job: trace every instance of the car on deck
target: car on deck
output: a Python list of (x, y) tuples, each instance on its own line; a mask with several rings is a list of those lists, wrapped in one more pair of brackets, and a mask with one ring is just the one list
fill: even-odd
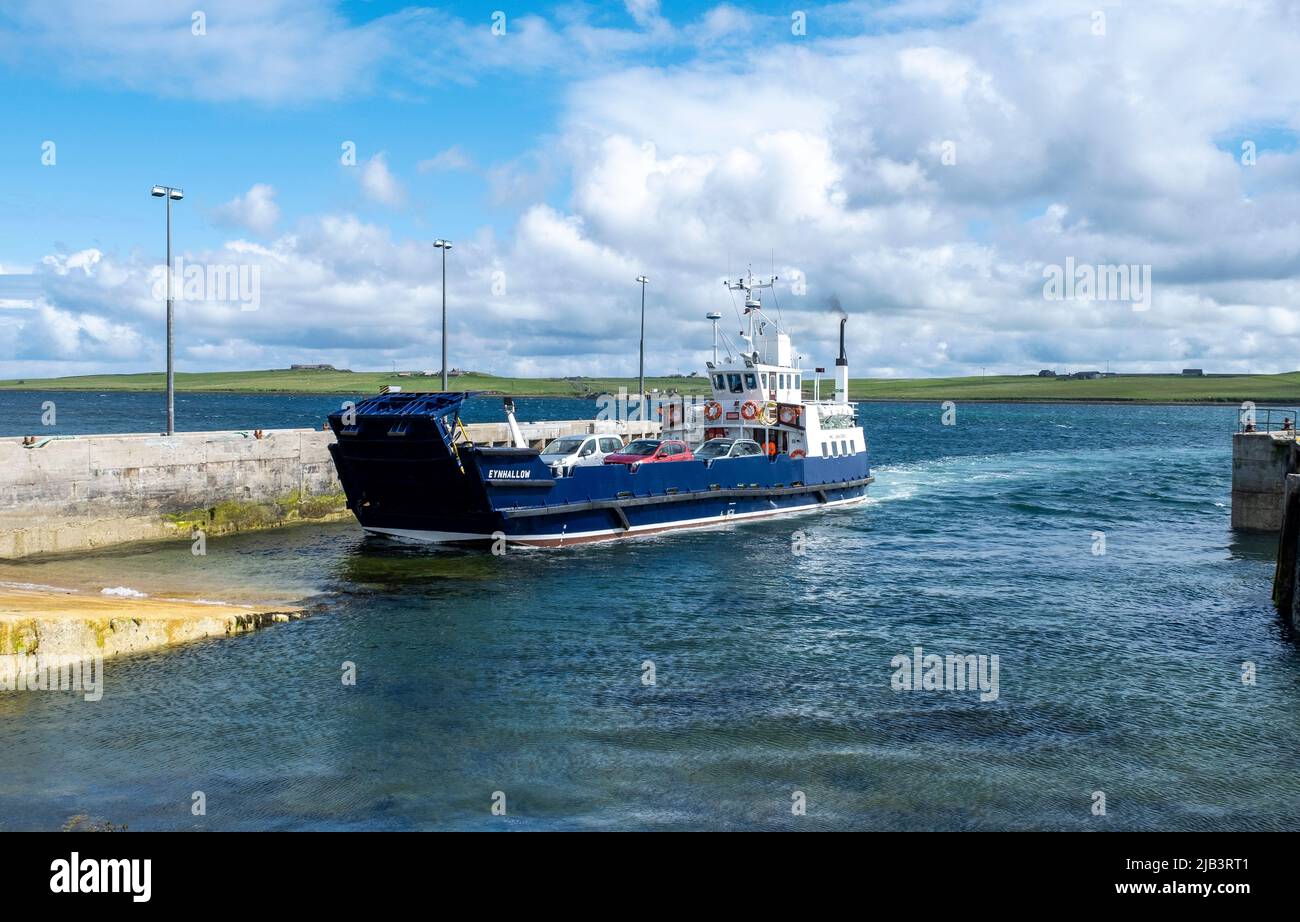
[(635, 466), (645, 463), (694, 460), (694, 455), (685, 442), (673, 439), (638, 439), (629, 443), (622, 451), (607, 455), (604, 460), (604, 464), (622, 464)]
[(704, 460), (708, 461), (757, 455), (763, 455), (763, 450), (758, 443), (749, 439), (713, 438), (705, 442), (694, 451), (694, 457), (698, 460)]
[(566, 476), (572, 473), (573, 468), (592, 465), (600, 465), (608, 454), (624, 450), (622, 440), (616, 435), (575, 435), (573, 436), (562, 436), (553, 440), (540, 452), (539, 456), (557, 475)]

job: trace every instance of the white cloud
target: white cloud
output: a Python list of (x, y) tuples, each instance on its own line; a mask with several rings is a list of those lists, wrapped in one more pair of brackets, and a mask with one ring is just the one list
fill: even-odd
[(38, 69), (52, 68), (75, 79), (96, 83), (106, 82), (153, 94), (211, 100), (250, 99), (273, 104), (356, 95), (371, 88), (378, 63), (392, 52), (397, 23), (392, 17), (354, 25), (333, 9), (334, 4), (317, 0), (231, 0), (208, 8), (202, 34), (196, 34), (195, 3), (122, 0), (109, 4), (86, 4), (68, 0), (16, 0), (5, 5), (5, 25), (0, 26), (0, 49)]
[(275, 190), (271, 185), (259, 183), (254, 185), (243, 195), (237, 196), (230, 201), (214, 209), (214, 217), (218, 223), (228, 226), (242, 227), (264, 235), (272, 232), (280, 216), (280, 210), (274, 200)]
[(115, 322), (97, 314), (59, 309), (42, 300), (37, 302), (34, 310), (24, 313), (18, 323), (18, 333), (13, 339), (13, 360), (40, 359), (78, 360), (92, 357), (99, 362), (106, 363), (137, 358), (142, 352), (143, 341), (139, 331), (129, 324)]
[(625, 6), (629, 14), (639, 26), (645, 27), (654, 24), (659, 18), (659, 11), (660, 7), (659, 0), (625, 0)]
[(438, 171), (472, 171), (477, 167), (474, 161), (458, 144), (438, 153), (434, 157), (419, 161), (417, 165), (418, 171), (422, 173)]
[(103, 254), (97, 249), (91, 248), (67, 254), (52, 254), (43, 258), (42, 263), (49, 270), (59, 275), (66, 275), (78, 269), (83, 275), (90, 275), (95, 266), (102, 260)]
[[(809, 366), (833, 357), (836, 324), (827, 307), (836, 298), (849, 313), (854, 373), (1015, 372), (1056, 365), (1168, 371), (1189, 362), (1220, 371), (1294, 368), (1300, 267), (1300, 154), (1266, 145), (1252, 169), (1233, 157), (1241, 139), (1266, 131), (1293, 139), (1300, 128), (1300, 60), (1293, 55), (1294, 13), (1281, 3), (1261, 3), (1246, 17), (1234, 5), (1151, 3), (1114, 9), (1104, 38), (1089, 33), (1091, 4), (1024, 2), (972, 7), (920, 2), (867, 13), (891, 27), (862, 34), (810, 35), (771, 54), (733, 54), (690, 42), (744, 20), (752, 31), (789, 24), (717, 8), (677, 37), (596, 28), (578, 19), (557, 27), (538, 17), (511, 18), (511, 43), (496, 41), (486, 29), (447, 32), (446, 56), (407, 66), (417, 79), (445, 80), (461, 61), (474, 61), (466, 81), (494, 66), (582, 75), (560, 96), (561, 113), (535, 149), (487, 169), (490, 201), (519, 205), (519, 218), (509, 233), (465, 235), (447, 261), (455, 364), (514, 374), (629, 373), (635, 369), (637, 273), (649, 274), (649, 367), (670, 372), (697, 369), (710, 341), (705, 311), (717, 309), (735, 323), (721, 275), (788, 263), (805, 272), (806, 296), (778, 285), (779, 308)], [(436, 366), (438, 274), (428, 241), (405, 240), (352, 215), (311, 217), (260, 249), (234, 243), (195, 258), (257, 260), (263, 269), (262, 311), (243, 315), (215, 303), (189, 309), (183, 339), (190, 363), (283, 365), (302, 356), (347, 356), (360, 367)], [(148, 266), (89, 250), (51, 257), (39, 273), (51, 308), (144, 331), (156, 329), (157, 305), (136, 290)], [(1069, 257), (1080, 263), (1150, 263), (1156, 284), (1152, 310), (1138, 313), (1125, 303), (1045, 301), (1041, 269)], [(406, 196), (381, 153), (357, 169), (366, 198), (392, 206)], [(619, 57), (651, 46), (681, 50), (671, 66), (619, 65)], [(419, 36), (447, 21), (437, 12), (412, 10), (406, 21)], [(425, 170), (469, 168), (454, 146), (420, 165)], [(72, 338), (65, 332), (40, 334), (61, 355)], [(840, 8), (810, 16), (810, 24), (846, 20)]]
[(405, 190), (388, 168), (386, 154), (380, 151), (364, 163), (360, 170), (360, 180), (362, 189), (367, 198), (372, 201), (394, 207), (402, 206), (406, 196)]

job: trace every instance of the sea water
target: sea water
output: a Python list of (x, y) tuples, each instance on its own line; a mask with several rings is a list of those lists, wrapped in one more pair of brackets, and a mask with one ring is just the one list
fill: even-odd
[[(861, 405), (877, 480), (862, 507), (599, 546), (490, 555), (367, 539), (350, 521), (208, 540), (206, 556), (193, 556), (189, 541), (0, 564), (0, 580), (101, 591), (104, 587), (215, 601), (306, 601), (312, 617), (246, 635), (106, 661), (101, 701), (60, 693), (0, 693), (0, 829), (55, 829), (78, 813), (137, 829), (1297, 829), (1300, 817), (1300, 652), (1269, 602), (1274, 542), (1229, 530), (1232, 407), (959, 404), (951, 427), (937, 403)], [(344, 397), (184, 395), (177, 426), (187, 429), (316, 426)], [(61, 432), (137, 429), (157, 416), (158, 395), (56, 394)], [(898, 663), (920, 655), (998, 657), (996, 698), (944, 680), (903, 689)], [(0, 394), (0, 417), (11, 434), (39, 433), (39, 394)], [(519, 401), (521, 419), (590, 417), (591, 401)], [(499, 403), (483, 399), (469, 419), (499, 419)]]

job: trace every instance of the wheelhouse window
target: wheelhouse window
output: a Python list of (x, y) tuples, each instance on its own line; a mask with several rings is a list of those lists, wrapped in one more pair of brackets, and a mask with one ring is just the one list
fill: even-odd
[(766, 391), (768, 388), (768, 373), (760, 373), (761, 388)]
[(725, 385), (724, 382), (724, 376), (721, 374), (715, 374), (713, 377), (713, 385), (716, 390), (723, 390)]
[(747, 390), (753, 390), (757, 388), (757, 379), (755, 373), (751, 372), (745, 373), (745, 385)]
[(731, 373), (727, 375), (727, 381), (728, 387), (731, 393), (739, 394), (744, 392), (743, 382), (740, 374), (736, 373)]
[(793, 387), (797, 390), (801, 389), (801, 375), (795, 375)]

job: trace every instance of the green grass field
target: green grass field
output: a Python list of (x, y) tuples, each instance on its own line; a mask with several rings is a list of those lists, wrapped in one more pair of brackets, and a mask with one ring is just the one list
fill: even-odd
[[(1184, 377), (1179, 375), (1139, 375), (1087, 380), (1072, 380), (1018, 376), (899, 379), (854, 379), (850, 386), (851, 398), (864, 400), (921, 401), (968, 400), (991, 401), (1105, 401), (1166, 403), (1189, 402), (1243, 402), (1300, 404), (1300, 371), (1274, 375)], [(416, 391), (438, 390), (441, 381), (435, 377), (404, 377), (392, 372), (363, 372), (270, 370), (176, 374), (178, 391), (201, 392), (361, 394), (376, 393), (385, 384)], [(519, 396), (580, 397), (636, 389), (635, 378), (510, 378), (471, 373), (450, 380), (452, 390), (492, 391)], [(0, 381), (0, 390), (154, 391), (165, 387), (162, 373), (84, 376)], [(689, 395), (707, 394), (705, 378), (646, 378), (647, 387)], [(834, 384), (823, 378), (822, 393), (828, 395)]]
[(914, 379), (866, 379), (850, 381), (850, 394), (856, 400), (902, 400), (1063, 401), (1103, 401), (1159, 403), (1208, 402), (1238, 403), (1247, 400), (1259, 403), (1300, 403), (1300, 371), (1289, 374), (1187, 377), (1176, 375), (1136, 375), (1087, 380), (1040, 378), (1036, 376), (1004, 376)]
[[(402, 376), (393, 372), (357, 372), (290, 370), (275, 370), (199, 373), (176, 373), (176, 390), (188, 392), (289, 393), (355, 394), (377, 393), (383, 385), (397, 385), (408, 391), (436, 391), (441, 389), (440, 377)], [(520, 396), (583, 397), (609, 392), (616, 393), (621, 386), (635, 392), (637, 379), (601, 378), (564, 379), (560, 378), (519, 379), (470, 373), (449, 379), (450, 390), (493, 391)], [(40, 379), (0, 380), (0, 390), (152, 391), (165, 389), (165, 376), (160, 373), (78, 376)], [(705, 394), (708, 382), (702, 378), (648, 378), (645, 386), (665, 391), (672, 389), (685, 394)]]

